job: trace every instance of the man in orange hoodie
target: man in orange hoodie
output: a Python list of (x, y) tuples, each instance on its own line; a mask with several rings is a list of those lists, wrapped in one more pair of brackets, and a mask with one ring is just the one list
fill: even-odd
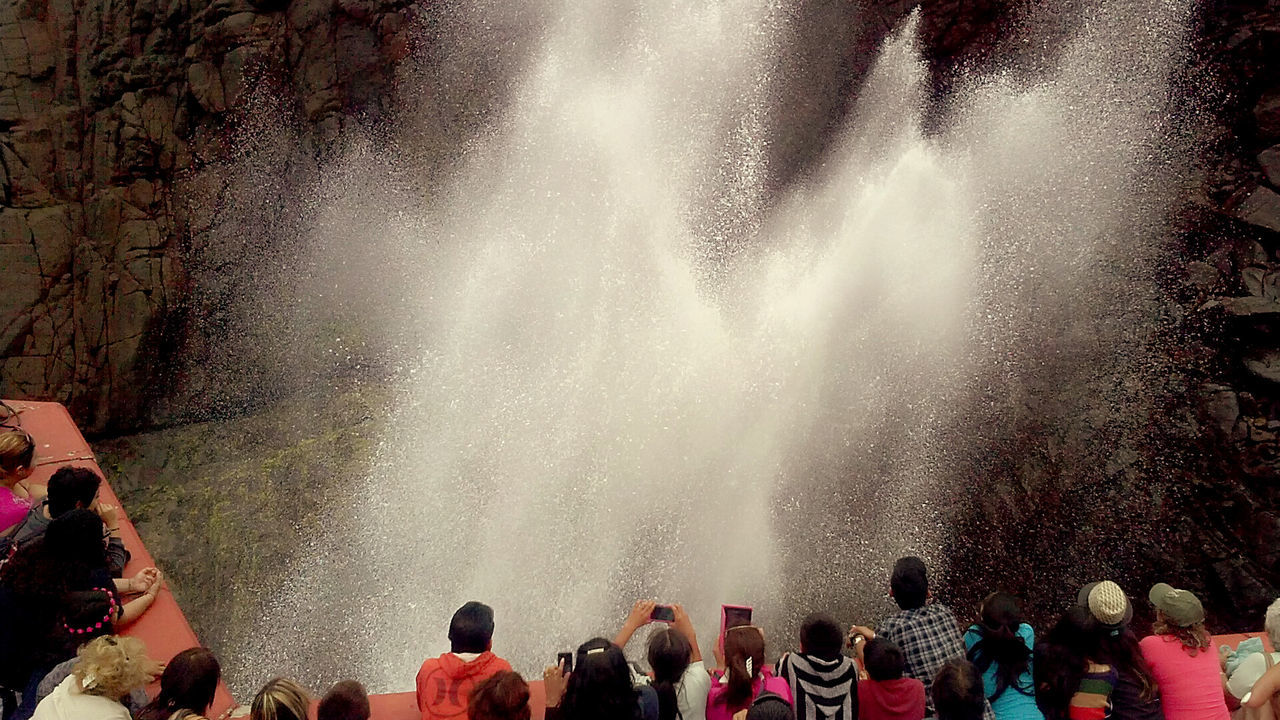
[(454, 613), (448, 633), (452, 651), (425, 661), (416, 677), (416, 698), (423, 720), (465, 720), (468, 702), (472, 689), (486, 679), (500, 671), (511, 671), (511, 665), (491, 652), (492, 636), (494, 628), (493, 609), (486, 605), (475, 601), (465, 604)]

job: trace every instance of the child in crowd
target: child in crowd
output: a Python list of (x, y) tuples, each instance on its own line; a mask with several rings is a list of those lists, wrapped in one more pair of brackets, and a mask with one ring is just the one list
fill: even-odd
[(137, 713), (134, 720), (205, 720), (204, 716), (213, 701), (220, 677), (220, 665), (212, 653), (206, 648), (190, 648), (175, 655), (166, 665), (160, 679), (160, 690), (154, 699)]
[(1160, 583), (1152, 588), (1148, 597), (1156, 609), (1156, 620), (1153, 626), (1154, 635), (1141, 639), (1140, 648), (1160, 687), (1166, 720), (1229, 720), (1230, 714), (1225, 702), (1219, 657), (1211, 648), (1211, 639), (1204, 626), (1205, 613), (1199, 599), (1191, 592)]
[(754, 700), (749, 708), (734, 715), (733, 720), (796, 720), (797, 716), (790, 703), (784, 698), (775, 693), (762, 693)]
[(1099, 654), (1115, 666), (1118, 675), (1116, 684), (1111, 695), (1111, 709), (1110, 720), (1165, 720), (1158, 686), (1141, 652), (1137, 638), (1129, 626), (1133, 613), (1132, 604), (1122, 589), (1115, 582), (1103, 581), (1087, 585), (1079, 592), (1078, 605), (1088, 608), (1098, 625), (1099, 633)]
[(8, 533), (25, 517), (34, 503), (43, 497), (43, 490), (36, 486), (29, 486), (26, 482), (34, 470), (35, 443), (32, 437), (21, 428), (0, 428), (0, 533)]
[(316, 715), (317, 720), (369, 720), (371, 712), (368, 696), (366, 690), (359, 682), (352, 680), (344, 680), (335, 684), (319, 702)]
[(132, 720), (128, 710), (121, 700), (132, 692), (150, 683), (160, 672), (162, 666), (147, 656), (145, 645), (136, 638), (109, 635), (94, 639), (78, 651), (78, 659), (71, 674), (58, 685), (50, 695), (41, 701), (31, 720)]
[(805, 618), (800, 628), (800, 649), (798, 653), (786, 653), (779, 659), (776, 672), (788, 685), (794, 698), (796, 717), (806, 718), (812, 716), (836, 720), (855, 720), (858, 716), (857, 667), (851, 659), (843, 654), (845, 635), (838, 623), (825, 613), (814, 613)]
[(867, 640), (859, 635), (854, 637), (855, 647), (864, 663), (868, 678), (857, 684), (859, 720), (922, 720), (925, 715), (925, 686), (917, 679), (904, 677), (904, 661), (901, 651), (892, 642), (882, 638)]
[(501, 671), (491, 676), (473, 689), (470, 696), (467, 713), (468, 720), (530, 720), (531, 715), (530, 700), (531, 694), (528, 684), (518, 673), (511, 671)]
[(1088, 609), (1076, 606), (1070, 609), (1054, 627), (1043, 642), (1036, 646), (1033, 668), (1037, 703), (1047, 720), (1103, 720), (1109, 712), (1110, 699), (1118, 679), (1118, 673), (1112, 665), (1100, 662), (1099, 641), (1097, 623)]
[(575, 655), (572, 672), (566, 676), (563, 668), (554, 665), (545, 669), (546, 720), (595, 720), (602, 718), (621, 720), (657, 720), (659, 704), (656, 692), (649, 686), (634, 687), (631, 672), (622, 649), (606, 638), (594, 638), (579, 646)]
[(937, 720), (981, 720), (987, 708), (987, 704), (984, 698), (984, 682), (974, 664), (964, 659), (955, 659), (948, 662), (940, 669), (931, 686), (931, 690)]
[(311, 698), (309, 692), (296, 682), (286, 678), (277, 677), (267, 682), (254, 698), (250, 708), (249, 720), (307, 720), (307, 711)]
[[(711, 685), (709, 675), (704, 665), (692, 623), (681, 605), (675, 604), (670, 606), (674, 619), (670, 625), (663, 624), (649, 636), (646, 652), (646, 658), (652, 670), (652, 679), (640, 678), (641, 682), (649, 680), (659, 699), (659, 720), (705, 720), (707, 700)], [(636, 630), (651, 622), (652, 614), (657, 605), (651, 601), (638, 601), (614, 640), (617, 647), (624, 648)]]
[(1043, 716), (1036, 704), (1031, 662), (1034, 645), (1034, 632), (1030, 625), (1022, 621), (1022, 611), (1017, 599), (1008, 593), (996, 592), (985, 598), (980, 608), (980, 622), (970, 626), (964, 636), (967, 657), (982, 675), (983, 691), (998, 720), (1043, 720)]
[(725, 633), (723, 647), (723, 671), (717, 670), (712, 677), (712, 684), (707, 703), (707, 720), (731, 720), (734, 714), (748, 707), (752, 701), (763, 692), (772, 692), (792, 702), (791, 690), (782, 678), (774, 677), (764, 663), (765, 645), (763, 633), (759, 628), (747, 625), (729, 628)]

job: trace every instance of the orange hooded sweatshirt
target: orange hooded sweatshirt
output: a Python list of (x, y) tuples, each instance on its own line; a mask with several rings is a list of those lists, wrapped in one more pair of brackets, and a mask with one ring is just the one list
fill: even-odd
[(447, 653), (425, 661), (416, 677), (416, 698), (423, 720), (465, 720), (467, 716), (467, 704), (473, 688), (497, 672), (512, 670), (510, 664), (490, 651), (486, 651), (469, 662), (452, 653)]

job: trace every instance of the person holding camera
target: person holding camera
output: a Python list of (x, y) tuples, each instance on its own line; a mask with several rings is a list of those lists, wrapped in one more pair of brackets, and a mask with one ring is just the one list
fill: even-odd
[(638, 629), (652, 622), (665, 623), (648, 636), (646, 658), (651, 669), (651, 686), (659, 698), (659, 720), (705, 720), (707, 700), (711, 686), (710, 677), (703, 662), (695, 632), (689, 617), (680, 604), (659, 605), (652, 601), (642, 600), (636, 602), (630, 614), (615, 638), (614, 644), (623, 649)]

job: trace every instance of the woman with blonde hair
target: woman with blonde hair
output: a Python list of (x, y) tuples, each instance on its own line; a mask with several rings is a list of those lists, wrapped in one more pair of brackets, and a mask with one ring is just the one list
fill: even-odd
[(55, 690), (38, 705), (31, 720), (130, 720), (130, 712), (121, 701), (131, 693), (147, 685), (161, 672), (162, 665), (148, 656), (143, 642), (137, 638), (109, 635), (97, 638), (80, 648), (71, 674), (59, 684)]
[(249, 716), (251, 720), (307, 720), (307, 712), (311, 699), (309, 692), (296, 682), (287, 678), (277, 677), (267, 682), (254, 698), (252, 702)]
[(1211, 638), (1204, 624), (1205, 614), (1200, 600), (1190, 591), (1174, 588), (1163, 582), (1152, 587), (1149, 598), (1156, 609), (1156, 620), (1153, 626), (1153, 635), (1142, 639), (1138, 645), (1159, 686), (1166, 720), (1229, 720), (1231, 714), (1226, 706), (1219, 657), (1212, 649)]
[(26, 481), (34, 470), (35, 443), (30, 434), (19, 428), (2, 427), (0, 431), (0, 534), (8, 533), (24, 518), (34, 503), (45, 495), (40, 487), (28, 487)]

